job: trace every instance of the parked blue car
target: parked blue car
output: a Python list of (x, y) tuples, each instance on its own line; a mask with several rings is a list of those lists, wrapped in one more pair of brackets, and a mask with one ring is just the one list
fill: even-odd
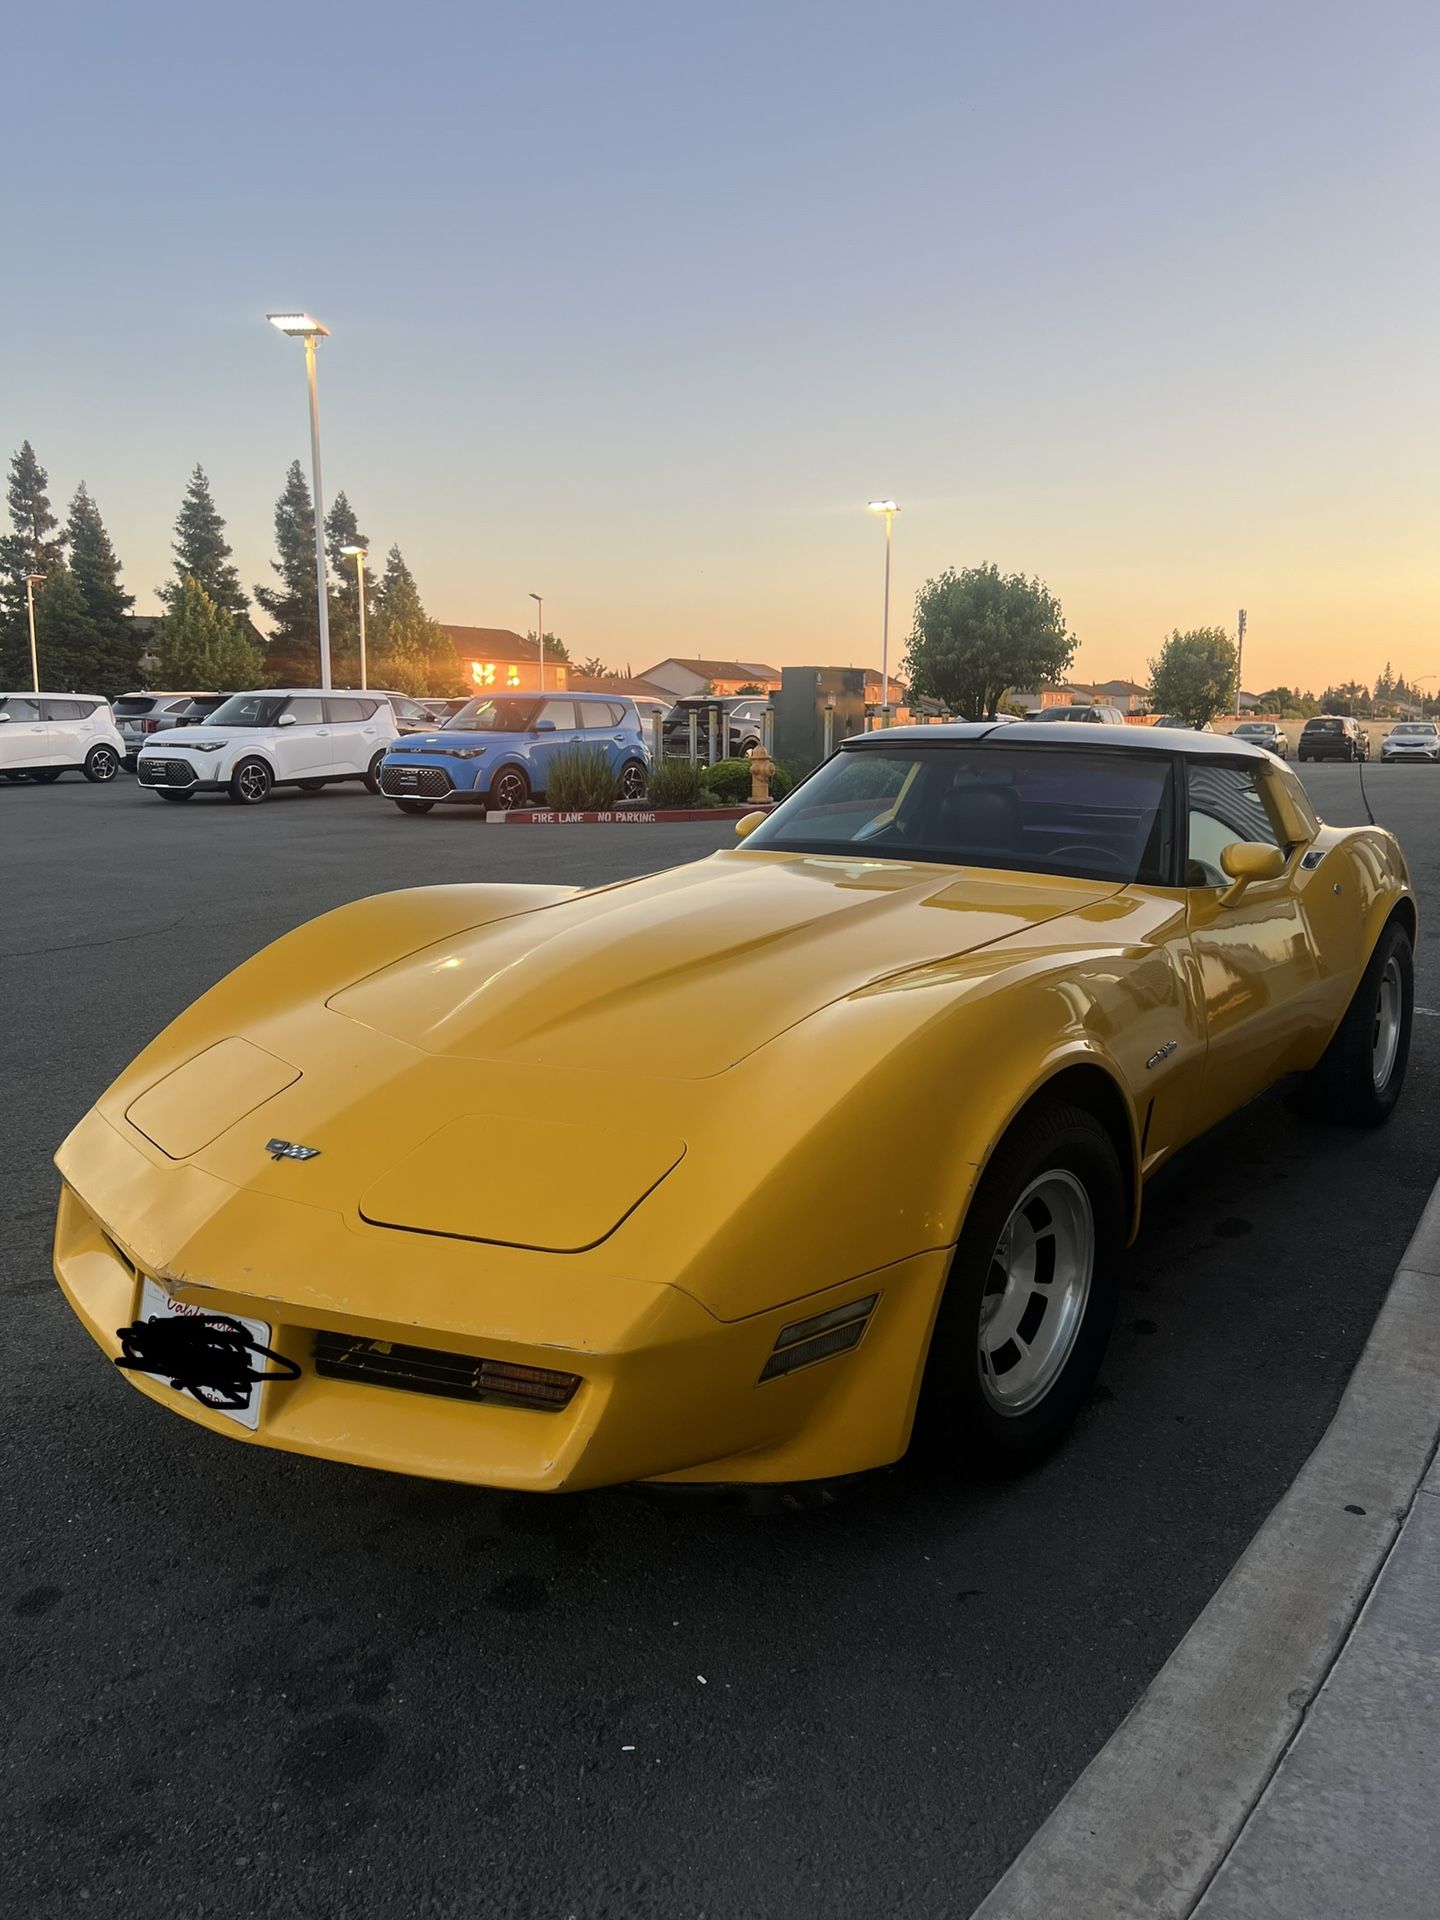
[(387, 752), (379, 770), (379, 789), (406, 813), (426, 813), (439, 802), (472, 803), (503, 811), (526, 807), (545, 798), (549, 770), (558, 754), (577, 747), (601, 749), (618, 777), (620, 797), (632, 801), (645, 795), (651, 758), (632, 699), (579, 693), (550, 696), (512, 694), (473, 698), (434, 732), (413, 734), (396, 741)]

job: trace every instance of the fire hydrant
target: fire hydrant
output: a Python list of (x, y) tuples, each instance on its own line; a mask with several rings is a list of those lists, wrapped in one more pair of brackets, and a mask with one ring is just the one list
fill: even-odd
[(775, 762), (762, 744), (751, 750), (748, 756), (751, 770), (751, 802), (767, 804), (770, 800), (770, 780), (775, 768)]

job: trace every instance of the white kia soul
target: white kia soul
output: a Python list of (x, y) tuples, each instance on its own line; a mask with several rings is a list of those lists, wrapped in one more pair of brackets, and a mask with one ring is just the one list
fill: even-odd
[(137, 781), (168, 800), (188, 800), (195, 792), (224, 790), (236, 803), (253, 805), (265, 800), (275, 785), (294, 785), (313, 792), (332, 782), (360, 780), (378, 793), (378, 764), (398, 731), (390, 701), (367, 692), (323, 693), (313, 689), (274, 689), (230, 695), (203, 723), (149, 737), (135, 757)]
[(0, 693), (0, 774), (47, 783), (57, 780), (65, 770), (81, 771), (91, 782), (111, 782), (120, 769), (125, 749), (108, 702), (99, 695), (32, 693)]

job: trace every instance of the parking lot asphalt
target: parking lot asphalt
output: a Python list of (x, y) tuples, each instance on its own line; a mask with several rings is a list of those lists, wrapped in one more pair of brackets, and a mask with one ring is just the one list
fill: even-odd
[[(472, 815), (408, 819), (358, 791), (168, 808), (125, 781), (108, 790), (66, 780), (50, 788), (0, 787), (1, 1287), (4, 1296), (5, 1780), (0, 1826), (9, 1910), (27, 1915), (167, 1915), (694, 1916), (968, 1913), (1163, 1663), (1325, 1428), (1440, 1165), (1440, 960), (1422, 932), (1410, 1084), (1389, 1128), (1360, 1136), (1300, 1121), (1273, 1099), (1239, 1117), (1155, 1184), (1100, 1388), (1065, 1449), (1039, 1472), (1005, 1487), (954, 1486), (911, 1462), (820, 1503), (630, 1489), (545, 1499), (423, 1483), (243, 1448), (166, 1417), (103, 1364), (48, 1272), (54, 1146), (123, 1063), (198, 991), (273, 936), (337, 902), (393, 886), (460, 879), (586, 883), (655, 869), (729, 843), (730, 823), (624, 829), (487, 827)], [(1401, 835), (1424, 914), (1440, 883), (1440, 770), (1372, 767), (1365, 778), (1379, 819)], [(1306, 784), (1325, 818), (1363, 819), (1353, 768), (1306, 767)]]

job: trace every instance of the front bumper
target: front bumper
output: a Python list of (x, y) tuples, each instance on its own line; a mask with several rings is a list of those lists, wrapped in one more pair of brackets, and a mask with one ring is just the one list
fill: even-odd
[(1440, 759), (1440, 748), (1423, 750), (1409, 749), (1392, 750), (1382, 748), (1381, 757), (1382, 762), (1428, 762), (1433, 764)]
[(225, 783), (216, 777), (214, 768), (203, 770), (184, 757), (143, 751), (135, 758), (134, 769), (138, 783), (143, 787), (182, 791), (215, 790)]
[(393, 799), (413, 799), (437, 802), (483, 803), (488, 787), (481, 762), (426, 761), (388, 756), (380, 768), (379, 783), (382, 794)]
[[(404, 1473), (518, 1490), (576, 1489), (649, 1478), (738, 1481), (803, 1479), (852, 1472), (898, 1459), (908, 1441), (919, 1370), (948, 1255), (932, 1251), (740, 1321), (720, 1321), (681, 1289), (610, 1275), (580, 1283), (572, 1255), (530, 1255), (531, 1285), (487, 1290), (487, 1247), (387, 1228), (356, 1228), (324, 1208), (280, 1201), (144, 1150), (94, 1112), (65, 1143), (54, 1247), (55, 1274), (78, 1318), (112, 1361), (121, 1353), (118, 1330), (136, 1318), (147, 1275), (182, 1303), (268, 1322), (271, 1349), (300, 1368), (299, 1378), (265, 1383), (253, 1433), (161, 1379), (125, 1371), (137, 1391), (230, 1440)], [(328, 1336), (371, 1341), (578, 1375), (580, 1387), (558, 1411), (455, 1399), (315, 1371)], [(881, 1296), (856, 1349), (759, 1384), (782, 1328), (875, 1293)]]

